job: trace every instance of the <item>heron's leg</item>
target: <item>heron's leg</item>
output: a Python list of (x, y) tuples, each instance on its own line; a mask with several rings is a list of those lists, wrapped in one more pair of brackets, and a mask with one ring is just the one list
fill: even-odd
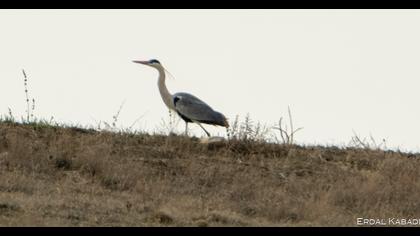
[(195, 122), (197, 124), (204, 130), (208, 137), (210, 137), (210, 136), (209, 132), (200, 124), (201, 123)]
[(188, 122), (185, 122), (185, 135), (188, 136)]

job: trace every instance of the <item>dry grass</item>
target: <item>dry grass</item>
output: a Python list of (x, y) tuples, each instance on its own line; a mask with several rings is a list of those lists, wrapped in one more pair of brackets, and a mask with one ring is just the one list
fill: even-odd
[(31, 124), (21, 125), (11, 122), (0, 122), (0, 226), (7, 226), (320, 226), (356, 226), (356, 217), (375, 218), (402, 217), (407, 218), (420, 216), (420, 174), (419, 155), (415, 154), (356, 148), (314, 147), (272, 144), (264, 142), (238, 140), (234, 139), (225, 143), (201, 144), (198, 139), (174, 135), (168, 136), (141, 134), (117, 133)]

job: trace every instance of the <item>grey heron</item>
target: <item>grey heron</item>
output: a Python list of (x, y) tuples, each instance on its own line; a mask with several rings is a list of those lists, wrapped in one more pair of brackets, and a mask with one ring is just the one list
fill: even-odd
[(221, 113), (214, 110), (207, 104), (198, 98), (191, 94), (182, 92), (179, 92), (172, 95), (168, 90), (165, 83), (165, 69), (159, 61), (155, 59), (152, 59), (148, 61), (141, 61), (135, 60), (134, 63), (138, 63), (152, 67), (158, 70), (159, 74), (158, 81), (158, 86), (160, 94), (166, 106), (171, 110), (175, 111), (185, 122), (185, 136), (188, 132), (188, 123), (195, 123), (199, 125), (210, 138), (210, 134), (201, 124), (201, 123), (225, 127), (228, 128), (229, 126), (228, 122), (225, 116)]

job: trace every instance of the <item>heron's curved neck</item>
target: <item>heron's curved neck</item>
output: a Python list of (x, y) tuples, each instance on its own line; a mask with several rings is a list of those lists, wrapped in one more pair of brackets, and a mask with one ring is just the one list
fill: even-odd
[(173, 110), (175, 109), (174, 104), (173, 106), (172, 96), (168, 90), (165, 83), (165, 72), (163, 67), (159, 68), (157, 68), (159, 73), (158, 85), (159, 91), (163, 100), (167, 107)]

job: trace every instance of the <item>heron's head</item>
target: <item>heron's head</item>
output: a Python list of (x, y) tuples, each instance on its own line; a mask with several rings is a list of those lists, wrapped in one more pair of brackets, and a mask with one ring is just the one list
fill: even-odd
[(155, 59), (152, 59), (148, 61), (139, 61), (135, 60), (132, 62), (137, 63), (138, 63), (150, 66), (155, 68), (159, 68), (162, 67), (162, 66), (159, 61)]

